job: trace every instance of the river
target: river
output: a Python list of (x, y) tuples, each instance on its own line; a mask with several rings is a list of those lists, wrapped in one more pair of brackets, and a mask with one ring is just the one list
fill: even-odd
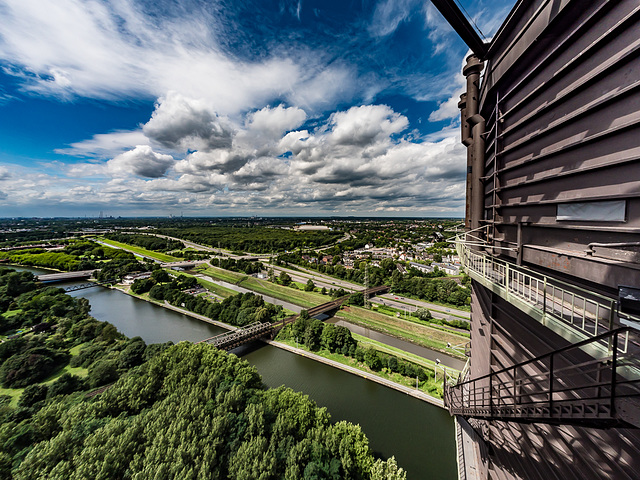
[[(239, 349), (236, 353), (257, 367), (266, 385), (272, 387), (283, 385), (306, 394), (318, 404), (328, 409), (334, 421), (345, 420), (360, 425), (368, 437), (373, 452), (385, 458), (394, 454), (400, 466), (407, 470), (409, 479), (451, 480), (457, 478), (453, 420), (446, 411), (397, 391), (329, 366), (271, 346), (256, 346)], [(224, 331), (218, 327), (107, 288), (97, 287), (69, 293), (87, 298), (91, 305), (91, 314), (99, 320), (108, 321), (129, 337), (140, 336), (148, 343), (185, 340), (198, 341)], [(38, 273), (49, 273), (43, 269), (20, 268)]]

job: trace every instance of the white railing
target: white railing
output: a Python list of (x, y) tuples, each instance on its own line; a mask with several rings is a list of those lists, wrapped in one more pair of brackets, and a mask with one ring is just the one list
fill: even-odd
[[(594, 337), (619, 327), (621, 318), (640, 322), (640, 318), (618, 312), (617, 300), (581, 288), (544, 275), (538, 274), (524, 268), (480, 252), (472, 251), (465, 241), (464, 236), (457, 236), (456, 247), (463, 266), (467, 274), (528, 314), (545, 323), (549, 320), (554, 320), (589, 338)], [(628, 335), (624, 340), (625, 346), (623, 352), (627, 350)]]

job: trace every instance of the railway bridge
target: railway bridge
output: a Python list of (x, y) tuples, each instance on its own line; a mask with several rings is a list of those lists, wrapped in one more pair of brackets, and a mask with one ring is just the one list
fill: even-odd
[[(263, 337), (272, 336), (285, 326), (294, 322), (300, 315), (294, 315), (284, 319), (276, 324), (255, 322), (245, 327), (221, 334), (215, 336), (204, 340), (198, 343), (206, 343), (227, 351)], [(322, 314), (328, 314), (336, 311), (354, 294), (350, 294), (312, 308), (307, 311), (310, 317), (315, 317)], [(379, 286), (366, 289), (360, 292), (366, 295), (375, 295), (388, 292), (389, 286)]]

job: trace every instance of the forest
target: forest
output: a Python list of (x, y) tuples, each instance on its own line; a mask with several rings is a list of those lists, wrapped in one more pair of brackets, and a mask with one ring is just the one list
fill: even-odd
[(159, 228), (157, 232), (165, 235), (192, 241), (197, 243), (238, 252), (265, 253), (274, 253), (301, 248), (316, 248), (333, 243), (341, 237), (343, 233), (331, 231), (307, 231), (299, 232), (287, 229), (260, 227), (244, 227), (239, 226), (198, 226), (183, 228)]
[[(0, 384), (8, 391), (20, 394), (16, 405), (8, 394), (0, 396), (0, 479), (134, 479), (163, 478), (196, 479), (224, 478), (265, 479), (402, 479), (407, 477), (391, 457), (387, 462), (374, 458), (367, 439), (359, 427), (346, 422), (331, 423), (330, 415), (307, 397), (286, 388), (266, 389), (254, 366), (205, 344), (148, 345), (140, 338), (127, 339), (111, 325), (89, 317), (90, 306), (85, 299), (74, 299), (55, 287), (38, 287), (32, 275), (0, 268), (0, 287), (9, 300), (1, 310), (0, 324), (7, 332), (6, 319), (18, 317), (19, 331), (0, 344)], [(221, 317), (225, 310), (240, 311), (251, 306), (261, 308), (254, 296), (238, 295), (219, 307)], [(32, 330), (28, 326), (42, 326)]]

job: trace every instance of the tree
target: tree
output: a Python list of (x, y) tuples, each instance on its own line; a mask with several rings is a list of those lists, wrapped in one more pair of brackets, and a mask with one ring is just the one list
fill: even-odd
[(310, 291), (314, 291), (315, 287), (315, 286), (314, 282), (310, 279), (306, 282), (305, 291), (312, 292)]
[(279, 280), (282, 285), (286, 286), (290, 285), (290, 284), (292, 281), (291, 277), (284, 271), (282, 271), (279, 276)]
[(385, 462), (380, 459), (377, 459), (371, 470), (371, 480), (406, 480), (407, 476), (405, 471), (398, 466), (394, 456), (393, 456)]
[(31, 407), (36, 403), (45, 399), (47, 395), (49, 389), (46, 385), (34, 384), (25, 388), (18, 402), (18, 405), (24, 407)]
[(332, 324), (326, 324), (322, 332), (321, 337), (321, 347), (325, 348), (331, 352), (335, 351), (337, 346), (336, 343), (337, 337), (336, 326)]
[(159, 269), (154, 270), (151, 275), (151, 278), (157, 283), (163, 283), (170, 282), (171, 278), (169, 274), (163, 269), (159, 268)]
[(323, 322), (317, 319), (312, 319), (308, 324), (305, 330), (304, 335), (304, 342), (312, 351), (317, 350), (320, 346), (320, 341), (324, 326)]
[(130, 288), (131, 292), (138, 294), (142, 294), (150, 291), (155, 284), (155, 281), (151, 279), (136, 279), (133, 283)]
[(415, 316), (421, 320), (426, 321), (430, 321), (433, 317), (429, 309), (425, 308), (418, 308), (414, 314), (414, 316)]
[(85, 381), (80, 377), (68, 373), (64, 373), (53, 383), (49, 389), (48, 396), (53, 397), (59, 395), (65, 395), (76, 391), (83, 390), (86, 386)]
[(375, 371), (379, 371), (382, 367), (382, 362), (378, 353), (374, 348), (368, 348), (365, 353), (364, 358), (365, 363), (371, 370)]
[(93, 364), (89, 370), (88, 380), (92, 389), (113, 382), (118, 379), (117, 364), (116, 360), (99, 360)]
[(353, 294), (352, 294), (349, 299), (349, 304), (359, 306), (363, 306), (364, 304), (364, 296), (362, 292), (357, 292)]

